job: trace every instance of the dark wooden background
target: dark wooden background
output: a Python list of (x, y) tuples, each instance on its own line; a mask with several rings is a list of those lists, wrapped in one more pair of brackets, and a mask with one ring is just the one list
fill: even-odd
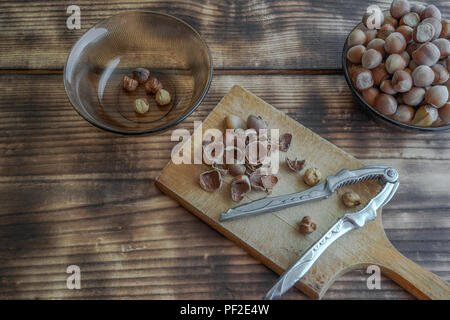
[[(396, 196), (384, 211), (383, 220), (388, 237), (404, 255), (448, 281), (450, 277), (450, 133), (394, 132), (376, 123), (356, 105), (342, 75), (340, 60), (342, 48), (347, 34), (357, 23), (369, 4), (377, 3), (383, 8), (388, 8), (388, 1), (337, 0), (269, 1), (113, 1), (0, 1), (0, 298), (52, 298), (259, 299), (277, 278), (275, 274), (164, 195), (155, 186), (153, 182), (170, 157), (170, 131), (157, 135), (138, 137), (121, 136), (101, 131), (87, 123), (74, 111), (65, 95), (62, 78), (63, 65), (72, 45), (93, 24), (116, 13), (134, 9), (144, 9), (165, 12), (183, 19), (195, 27), (205, 38), (212, 52), (215, 72), (211, 88), (201, 107), (179, 126), (192, 130), (193, 120), (202, 120), (235, 83), (243, 86), (322, 136), (368, 164), (384, 164), (399, 168), (402, 183)], [(325, 295), (325, 299), (380, 298), (408, 299), (412, 297), (387, 278), (383, 278), (381, 290), (367, 290), (364, 269), (343, 275)], [(82, 290), (66, 289), (66, 267), (72, 264), (80, 265), (82, 272)], [(66, 7), (73, 4), (80, 6), (82, 30), (66, 29)], [(450, 1), (431, 1), (442, 9), (445, 16), (450, 17)], [(306, 296), (292, 289), (286, 298), (301, 299)]]

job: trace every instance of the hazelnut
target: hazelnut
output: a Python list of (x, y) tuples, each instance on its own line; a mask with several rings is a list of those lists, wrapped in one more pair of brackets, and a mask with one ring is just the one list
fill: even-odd
[(257, 131), (267, 129), (267, 124), (261, 117), (254, 115), (249, 115), (247, 119), (247, 129), (253, 129)]
[(427, 87), (431, 85), (435, 79), (435, 75), (433, 70), (428, 66), (425, 65), (421, 65), (414, 69), (414, 70), (412, 74), (414, 85), (417, 87)]
[(375, 105), (374, 108), (384, 115), (391, 115), (395, 113), (397, 109), (397, 104), (398, 106), (397, 100), (391, 95), (383, 93), (382, 93), (377, 96), (377, 97), (375, 101)]
[(403, 25), (413, 28), (420, 22), (420, 18), (418, 14), (414, 12), (410, 12), (406, 14), (400, 19), (400, 25), (404, 26)]
[(385, 42), (385, 40), (378, 38), (376, 38), (372, 40), (367, 44), (367, 49), (374, 49), (380, 52), (380, 53), (384, 58), (385, 52), (384, 48)]
[(418, 3), (411, 3), (410, 8), (412, 13), (413, 12), (414, 12), (420, 15), (423, 10), (425, 10), (426, 6), (424, 4)]
[(396, 27), (390, 24), (386, 24), (382, 25), (378, 32), (377, 37), (378, 38), (383, 39), (383, 40), (387, 38), (391, 33), (395, 32)]
[(440, 38), (442, 39), (437, 39), (432, 42), (434, 44), (437, 46), (440, 52), (440, 59), (442, 59), (447, 58), (450, 54), (450, 41), (446, 39), (444, 39)]
[(410, 54), (409, 56), (408, 52), (404, 51), (400, 54), (405, 61), (407, 66), (408, 65), (409, 65), (411, 59), (410, 58)]
[[(368, 25), (368, 19), (374, 14), (370, 12), (366, 12), (363, 16), (362, 18), (362, 22), (364, 25), (364, 26), (370, 30), (372, 26)], [(376, 17), (380, 19), (380, 24), (381, 26), (384, 22), (385, 17), (384, 16), (381, 11), (377, 11), (377, 16), (379, 13), (379, 17)], [(373, 24), (373, 21), (372, 22)]]
[(439, 108), (443, 106), (448, 102), (449, 94), (447, 87), (442, 85), (436, 85), (427, 90), (427, 91), (424, 98), (426, 103), (430, 104), (431, 105), (436, 108)]
[(385, 80), (383, 80), (380, 86), (381, 91), (382, 91), (387, 94), (392, 95), (394, 95), (398, 92), (393, 88), (392, 81), (388, 79)]
[(126, 91), (131, 92), (136, 90), (138, 86), (138, 81), (135, 80), (125, 75), (123, 78), (122, 86)]
[(313, 232), (317, 227), (316, 223), (313, 222), (310, 216), (305, 216), (301, 221), (299, 228), (300, 232), (303, 234), (309, 234)]
[(450, 20), (442, 20), (441, 22), (442, 26), (442, 30), (440, 35), (439, 37), (441, 38), (450, 39)]
[(391, 25), (395, 28), (399, 27), (398, 26), (398, 20), (391, 16), (390, 12), (388, 11), (383, 11), (384, 20), (383, 21), (382, 26), (386, 24), (390, 24)]
[(441, 85), (446, 83), (449, 79), (449, 72), (447, 68), (444, 65), (440, 64), (436, 64), (431, 68), (435, 74), (435, 78), (432, 84), (433, 85)]
[(144, 114), (148, 112), (149, 110), (149, 104), (146, 98), (135, 99), (135, 112), (139, 114)]
[(362, 67), (368, 69), (373, 69), (379, 65), (382, 61), (383, 58), (380, 52), (374, 49), (370, 49), (366, 51), (363, 54), (361, 62), (362, 62)]
[(147, 92), (147, 93), (151, 93), (156, 94), (159, 90), (163, 88), (163, 86), (161, 82), (155, 77), (150, 77), (148, 81), (145, 84), (145, 88)]
[(322, 176), (320, 171), (316, 168), (308, 168), (305, 172), (303, 178), (303, 179), (306, 184), (310, 186), (314, 186), (318, 184), (320, 181)]
[(376, 97), (380, 94), (380, 91), (376, 88), (371, 88), (364, 90), (362, 93), (363, 98), (365, 101), (367, 103), (372, 106), (374, 106)]
[(414, 87), (411, 90), (402, 94), (402, 98), (404, 103), (406, 104), (414, 107), (420, 105), (424, 98), (426, 91), (424, 88)]
[(242, 119), (237, 116), (233, 115), (229, 115), (225, 118), (224, 123), (225, 121), (225, 129), (239, 129), (243, 127)]
[(407, 53), (411, 56), (413, 52), (421, 46), (421, 45), (422, 44), (413, 42), (409, 44), (406, 49)]
[(394, 0), (392, 3), (390, 8), (390, 12), (391, 16), (397, 19), (399, 19), (405, 15), (406, 14), (410, 12), (410, 4), (408, 0)]
[(387, 72), (393, 75), (396, 71), (405, 69), (407, 64), (406, 63), (406, 62), (401, 55), (397, 54), (391, 54), (386, 60), (385, 64)]
[(438, 62), (440, 56), (440, 52), (438, 47), (432, 43), (427, 43), (423, 44), (417, 49), (412, 53), (412, 57), (417, 64), (420, 65), (426, 65), (431, 67), (432, 66)]
[(357, 206), (361, 204), (361, 200), (359, 195), (356, 193), (352, 191), (351, 191), (344, 193), (342, 196), (342, 200), (346, 207), (353, 207)]
[(161, 90), (158, 90), (155, 96), (155, 101), (156, 99), (157, 104), (161, 106), (169, 104), (171, 101), (171, 96), (169, 92), (163, 89), (159, 89)]
[(432, 40), (436, 31), (432, 24), (424, 22), (422, 22), (414, 28), (413, 33), (413, 40), (417, 43), (424, 43)]
[(412, 28), (408, 26), (404, 25), (397, 28), (396, 31), (397, 32), (403, 35), (407, 44), (411, 43), (413, 39), (413, 32), (414, 32), (413, 28)]
[(421, 11), (420, 16), (421, 19), (423, 20), (430, 17), (433, 17), (439, 20), (441, 20), (441, 13), (439, 9), (434, 5), (428, 5), (425, 9)]
[(416, 112), (412, 122), (414, 125), (419, 126), (427, 127), (432, 125), (438, 118), (438, 110), (435, 108), (431, 106), (427, 105), (422, 105)]
[(408, 67), (412, 72), (418, 67), (417, 63), (413, 60), (411, 59), (408, 65)]
[(442, 31), (442, 24), (440, 20), (432, 17), (431, 17), (423, 20), (421, 23), (428, 23), (434, 26), (435, 32), (433, 36), (433, 40), (438, 38)]
[(356, 64), (360, 64), (364, 53), (366, 52), (366, 48), (362, 45), (357, 45), (355, 46), (350, 48), (347, 52), (347, 59), (351, 62)]
[(359, 67), (357, 67), (357, 68), (353, 70), (352, 75), (353, 82), (355, 87), (359, 90), (361, 91), (369, 88), (373, 86), (373, 81), (372, 74), (370, 70)]
[(406, 49), (406, 45), (407, 45), (406, 41), (402, 34), (398, 32), (392, 32), (385, 40), (385, 46), (384, 46), (386, 53), (391, 54), (396, 53), (400, 54), (401, 53)]
[(143, 84), (144, 83), (148, 80), (150, 73), (148, 69), (142, 68), (137, 68), (133, 70), (133, 77), (139, 84)]
[(445, 123), (450, 123), (450, 103), (446, 103), (444, 106), (438, 109), (438, 113), (441, 120)]
[(364, 45), (366, 42), (366, 38), (365, 32), (359, 29), (354, 29), (350, 34), (347, 42), (349, 47), (352, 47), (358, 45)]
[(365, 31), (364, 31), (366, 36), (366, 40), (365, 45), (367, 45), (371, 40), (375, 39), (378, 33), (378, 30), (374, 29), (370, 29)]
[(399, 105), (395, 114), (393, 115), (392, 116), (393, 119), (403, 123), (409, 123), (413, 118), (415, 113), (415, 109), (413, 107), (403, 104), (401, 105)]
[(411, 90), (413, 84), (413, 80), (411, 76), (408, 72), (400, 70), (395, 72), (393, 77), (392, 80), (392, 87), (393, 87), (395, 91), (402, 93), (407, 92)]
[(381, 63), (379, 66), (372, 70), (372, 75), (374, 84), (378, 86), (382, 83), (382, 81), (389, 78), (389, 74), (387, 73), (386, 68), (384, 63)]

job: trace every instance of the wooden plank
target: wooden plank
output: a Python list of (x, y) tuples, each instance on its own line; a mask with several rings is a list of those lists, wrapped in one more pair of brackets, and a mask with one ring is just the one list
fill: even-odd
[[(238, 298), (259, 299), (277, 277), (273, 273), (154, 188), (153, 181), (169, 158), (174, 142), (170, 142), (170, 131), (155, 136), (127, 137), (110, 134), (96, 129), (79, 117), (67, 101), (59, 75), (0, 75), (0, 125), (2, 129), (0, 137), (0, 281), (0, 298), (186, 298)], [(377, 125), (355, 105), (342, 76), (246, 76), (226, 75), (215, 77), (210, 91), (201, 107), (180, 126), (192, 130), (193, 119), (204, 119), (228, 89), (236, 83), (246, 87), (348, 152), (370, 164), (387, 164), (399, 169), (402, 184), (395, 197), (384, 211), (383, 222), (389, 237), (397, 248), (409, 258), (446, 280), (450, 281), (448, 181), (448, 163), (450, 156), (449, 133), (427, 134), (413, 131), (408, 133), (391, 132)], [(362, 270), (342, 276), (330, 289), (324, 298), (412, 298), (389, 279), (383, 278), (381, 290), (367, 290), (365, 283), (367, 276)], [(65, 268), (72, 263), (81, 265), (86, 290), (74, 291), (65, 289)], [(304, 298), (302, 294), (293, 289), (286, 298)]]
[[(344, 42), (348, 33), (358, 23), (369, 4), (379, 4), (384, 10), (389, 7), (390, 0), (364, 2), (356, 0), (348, 1), (323, 0), (319, 3), (313, 0), (295, 1), (205, 1), (144, 1), (119, 0), (96, 2), (82, 0), (75, 3), (81, 8), (81, 30), (67, 30), (66, 25), (68, 3), (56, 1), (40, 1), (29, 2), (25, 5), (18, 1), (1, 1), (0, 6), (0, 53), (0, 69), (61, 69), (72, 46), (81, 35), (95, 23), (112, 15), (129, 10), (152, 10), (167, 13), (178, 17), (189, 23), (203, 35), (212, 52), (215, 68), (254, 69), (334, 69), (341, 68), (340, 58)], [(450, 2), (433, 0), (427, 2), (437, 4), (446, 18), (450, 17)]]

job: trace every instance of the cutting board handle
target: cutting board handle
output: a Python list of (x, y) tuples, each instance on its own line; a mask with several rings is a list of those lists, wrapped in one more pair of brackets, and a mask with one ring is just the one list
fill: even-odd
[(443, 280), (434, 274), (428, 271), (404, 256), (394, 248), (390, 242), (387, 249), (382, 256), (377, 257), (377, 263), (383, 273), (397, 283), (406, 290), (415, 296), (420, 299), (445, 300), (450, 299), (450, 286)]

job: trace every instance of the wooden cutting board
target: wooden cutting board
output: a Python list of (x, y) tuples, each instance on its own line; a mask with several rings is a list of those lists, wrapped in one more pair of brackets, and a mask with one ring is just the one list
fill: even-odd
[[(380, 186), (375, 182), (369, 181), (340, 189), (327, 199), (304, 204), (275, 213), (219, 223), (220, 214), (237, 204), (231, 200), (229, 184), (232, 178), (227, 176), (220, 192), (208, 193), (199, 187), (199, 174), (211, 168), (203, 164), (185, 164), (177, 165), (170, 161), (157, 179), (156, 184), (162, 191), (177, 200), (180, 204), (228, 238), (234, 241), (272, 270), (280, 274), (288, 268), (342, 216), (348, 211), (340, 199), (341, 194), (351, 189), (360, 195), (364, 204), (378, 192)], [(311, 298), (321, 298), (334, 281), (341, 275), (353, 269), (366, 267), (374, 264), (380, 266), (380, 270), (418, 298), (446, 299), (450, 298), (450, 289), (446, 282), (404, 257), (391, 245), (384, 232), (381, 221), (381, 211), (377, 218), (361, 229), (352, 231), (333, 243), (296, 286)], [(291, 133), (294, 137), (288, 153), (280, 152), (280, 169), (278, 174), (279, 182), (273, 190), (271, 196), (276, 196), (300, 191), (309, 188), (302, 182), (302, 173), (294, 173), (286, 168), (285, 157), (306, 159), (306, 167), (318, 167), (324, 176), (337, 173), (341, 168), (356, 169), (364, 166), (361, 162), (239, 86), (234, 86), (208, 116), (203, 123), (203, 132), (211, 127), (223, 130), (223, 122), (226, 115), (233, 114), (245, 119), (251, 114), (260, 115), (268, 124), (269, 129), (280, 128), (280, 134)], [(305, 214), (311, 216), (318, 226), (315, 232), (303, 236), (298, 229), (299, 222)], [(263, 192), (252, 192), (251, 191), (240, 204), (268, 196)], [(186, 143), (191, 143), (193, 151), (193, 138), (200, 133), (198, 128)], [(362, 206), (351, 210), (357, 212)]]

